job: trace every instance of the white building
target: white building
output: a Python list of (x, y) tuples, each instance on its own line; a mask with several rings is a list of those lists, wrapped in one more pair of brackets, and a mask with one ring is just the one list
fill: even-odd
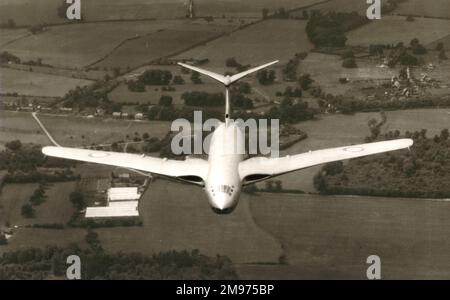
[(139, 200), (141, 196), (138, 190), (138, 187), (121, 187), (117, 188), (112, 188), (108, 189), (107, 193), (107, 197), (108, 205), (103, 207), (87, 207), (85, 217), (88, 218), (115, 217), (132, 217), (139, 216), (138, 208)]

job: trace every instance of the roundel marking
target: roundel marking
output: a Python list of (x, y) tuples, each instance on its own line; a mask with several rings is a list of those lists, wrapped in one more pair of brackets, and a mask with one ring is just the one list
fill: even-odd
[(89, 156), (93, 158), (102, 158), (107, 157), (111, 154), (107, 153), (90, 153)]
[(362, 147), (347, 147), (343, 149), (344, 151), (349, 152), (359, 152), (364, 151), (364, 148)]

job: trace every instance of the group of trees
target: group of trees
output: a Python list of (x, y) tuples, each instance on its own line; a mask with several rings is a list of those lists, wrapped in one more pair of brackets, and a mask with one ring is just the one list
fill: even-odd
[(262, 70), (257, 72), (256, 76), (258, 80), (258, 82), (262, 85), (269, 85), (274, 83), (276, 78), (276, 75), (274, 70), (270, 70), (264, 69)]
[(32, 218), (36, 215), (35, 214), (34, 206), (38, 206), (45, 202), (46, 198), (45, 191), (47, 184), (43, 183), (41, 183), (38, 187), (33, 193), (30, 198), (28, 203), (24, 204), (21, 208), (21, 213), (23, 217), (28, 218)]
[(114, 111), (120, 111), (121, 104), (115, 103), (109, 100), (108, 95), (109, 91), (113, 89), (115, 86), (104, 85), (104, 83), (100, 82), (95, 82), (94, 84), (81, 87), (77, 86), (76, 88), (69, 91), (63, 98), (63, 104), (65, 107), (78, 108), (81, 110), (87, 107), (100, 107), (104, 109), (107, 113), (111, 113)]
[(354, 52), (350, 50), (343, 53), (342, 56), (343, 61), (342, 63), (342, 67), (347, 68), (357, 68)]
[(238, 62), (237, 61), (233, 56), (232, 58), (230, 58), (226, 59), (226, 66), (230, 68), (236, 68), (237, 72), (242, 72), (250, 68), (250, 65), (243, 65)]
[[(315, 176), (314, 182), (317, 189), (324, 194), (352, 194), (378, 196), (419, 197), (430, 198), (450, 198), (450, 142), (448, 129), (443, 129), (440, 133), (431, 138), (427, 137), (427, 130), (404, 133), (404, 137), (414, 139), (414, 146), (408, 151), (396, 151), (368, 157), (355, 159), (344, 165), (340, 162), (328, 164)], [(400, 137), (400, 131), (391, 131), (379, 136), (378, 140), (395, 139)], [(372, 136), (367, 139), (372, 140)]]
[(283, 7), (281, 7), (277, 9), (271, 14), (268, 8), (264, 8), (261, 10), (263, 19), (271, 18), (286, 19), (290, 17), (289, 12)]
[(21, 62), (20, 58), (6, 51), (4, 51), (0, 53), (0, 64), (3, 64), (11, 62), (12, 63), (18, 64)]
[(296, 81), (297, 79), (297, 72), (300, 61), (306, 58), (307, 56), (307, 52), (300, 52), (302, 53), (297, 53), (293, 59), (289, 60), (289, 61), (284, 67), (282, 71), (283, 72), (284, 80), (287, 81)]
[(341, 47), (345, 46), (347, 40), (345, 33), (350, 30), (354, 29), (365, 24), (370, 21), (365, 16), (361, 16), (354, 12), (328, 12), (324, 15), (321, 11), (315, 10), (310, 14), (310, 16), (306, 26), (306, 33), (313, 44), (317, 47)]
[(212, 93), (204, 92), (195, 91), (191, 92), (187, 92), (183, 93), (181, 97), (184, 101), (185, 105), (192, 106), (200, 106), (204, 107), (211, 106), (223, 106), (225, 102), (225, 97), (223, 93)]
[(446, 52), (443, 42), (439, 42), (436, 46), (436, 51), (440, 52), (439, 53), (439, 59), (443, 60), (447, 60), (448, 58), (446, 54)]
[(45, 28), (44, 25), (40, 24), (35, 24), (37, 25), (33, 25), (28, 28), (29, 32), (33, 34), (37, 34), (43, 32)]
[(171, 84), (180, 85), (185, 83), (184, 79), (178, 75), (174, 76), (170, 71), (166, 70), (153, 69), (151, 70), (147, 70), (143, 73), (135, 80), (131, 80), (127, 82), (128, 89), (133, 92), (145, 92), (146, 88), (144, 87), (147, 85), (152, 85), (167, 86)]
[(307, 102), (305, 102), (300, 99), (294, 99), (290, 97), (285, 97), (282, 101), (279, 107), (273, 107), (269, 112), (270, 118), (275, 118), (280, 119), (280, 123), (296, 123), (302, 121), (314, 119), (315, 115), (317, 112), (316, 110), (309, 107)]
[[(149, 256), (139, 254), (107, 253), (100, 248), (92, 248), (82, 249), (74, 243), (64, 248), (49, 246), (42, 249), (38, 248), (27, 248), (4, 253), (0, 259), (0, 280), (23, 279), (35, 279), (64, 278), (68, 266), (66, 262), (67, 257), (71, 255), (78, 255), (83, 263), (81, 270), (81, 278), (85, 280), (108, 280), (131, 279), (144, 280), (156, 279), (203, 280), (207, 279), (211, 280), (218, 279), (223, 280), (238, 279), (237, 274), (230, 259), (224, 256), (211, 257), (201, 254), (198, 250), (186, 251), (177, 251), (163, 252)], [(97, 240), (95, 233), (91, 233), (85, 238), (94, 244)]]

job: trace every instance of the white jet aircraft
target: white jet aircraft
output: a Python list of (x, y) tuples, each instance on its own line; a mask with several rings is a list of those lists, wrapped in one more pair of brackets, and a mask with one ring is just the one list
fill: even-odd
[(45, 147), (41, 150), (45, 155), (55, 157), (121, 167), (162, 175), (204, 187), (211, 207), (217, 214), (224, 214), (232, 212), (236, 206), (243, 186), (284, 174), (321, 164), (407, 148), (413, 145), (413, 141), (409, 139), (402, 139), (356, 145), (313, 151), (305, 153), (277, 158), (257, 157), (244, 160), (244, 154), (236, 154), (235, 145), (243, 145), (245, 136), (234, 122), (230, 118), (230, 107), (229, 86), (248, 75), (278, 62), (278, 60), (232, 76), (226, 76), (181, 63), (179, 65), (208, 76), (225, 85), (226, 93), (225, 123), (221, 122), (214, 132), (211, 139), (208, 160), (189, 157), (182, 161), (163, 158), (148, 157), (144, 155), (100, 151), (54, 146)]

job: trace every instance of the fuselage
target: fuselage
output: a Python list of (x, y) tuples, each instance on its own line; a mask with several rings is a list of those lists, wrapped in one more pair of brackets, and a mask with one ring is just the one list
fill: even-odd
[(205, 183), (205, 188), (209, 202), (212, 208), (216, 213), (223, 214), (232, 212), (237, 205), (242, 187), (242, 181), (239, 172), (239, 163), (244, 159), (245, 147), (245, 135), (233, 121), (229, 120), (228, 124), (221, 123), (214, 132), (210, 142), (209, 155), (209, 170), (207, 179)]

